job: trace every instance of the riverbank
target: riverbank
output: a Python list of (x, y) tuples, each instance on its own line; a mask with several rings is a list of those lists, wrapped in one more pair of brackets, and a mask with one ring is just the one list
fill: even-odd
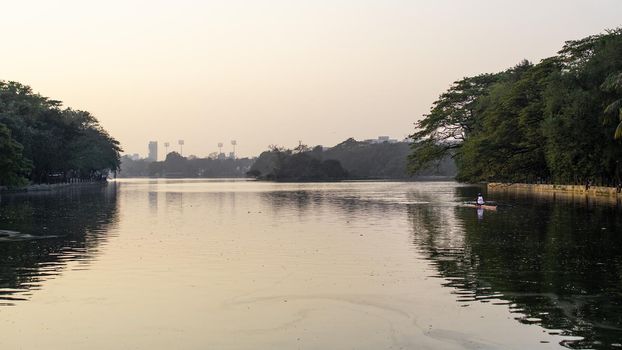
[(70, 187), (93, 186), (91, 185), (106, 184), (107, 181), (81, 181), (76, 180), (75, 182), (66, 183), (48, 184), (32, 184), (24, 187), (14, 188), (8, 188), (0, 185), (0, 193), (4, 194), (5, 193), (36, 192), (40, 192), (51, 191)]
[(534, 193), (560, 193), (572, 195), (577, 195), (598, 196), (614, 198), (622, 198), (622, 193), (618, 192), (617, 187), (591, 186), (587, 187), (584, 185), (565, 185), (543, 184), (533, 184), (515, 183), (511, 184), (505, 183), (488, 183), (487, 188), (488, 192), (511, 192)]

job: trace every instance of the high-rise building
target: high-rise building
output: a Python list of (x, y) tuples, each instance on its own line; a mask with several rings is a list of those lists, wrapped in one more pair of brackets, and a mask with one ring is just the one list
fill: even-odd
[(148, 146), (149, 152), (147, 159), (147, 160), (152, 161), (157, 161), (158, 159), (158, 145), (157, 141), (150, 141)]

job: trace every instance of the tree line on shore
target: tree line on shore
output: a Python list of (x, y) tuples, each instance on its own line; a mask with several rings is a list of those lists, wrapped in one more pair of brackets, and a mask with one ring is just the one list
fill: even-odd
[[(371, 143), (350, 138), (333, 147), (325, 148), (318, 146), (311, 148), (302, 144), (293, 149), (287, 149), (283, 147), (271, 146), (269, 150), (263, 152), (253, 164), (248, 174), (259, 179), (282, 181), (328, 181), (348, 179), (405, 179), (410, 177), (407, 171), (407, 159), (410, 149), (410, 142), (383, 142)], [(453, 177), (455, 173), (455, 167), (451, 158), (447, 157), (434, 166), (419, 170), (415, 176), (446, 177)]]
[(32, 91), (31, 87), (15, 82), (0, 81), (0, 155), (0, 186), (21, 186), (29, 183), (45, 183), (66, 182), (73, 178), (88, 179), (104, 179), (109, 171), (115, 171), (119, 169), (121, 148), (118, 142), (103, 129), (95, 117), (86, 111), (63, 108), (60, 101), (50, 99)]
[(176, 152), (171, 152), (166, 155), (165, 161), (151, 161), (147, 159), (138, 159), (134, 160), (127, 156), (121, 157), (120, 177), (157, 177), (180, 178), (232, 178), (245, 177), (254, 160), (247, 158), (234, 158), (212, 159), (213, 158), (184, 157)]
[(619, 183), (622, 152), (622, 27), (578, 40), (567, 41), (558, 54), (535, 64), (526, 61), (499, 73), (483, 74), (458, 80), (434, 102), (430, 112), (415, 124), (417, 128), (412, 137), (414, 141), (409, 159), (409, 172), (415, 172), (449, 155), (456, 160), (459, 181), (473, 182), (482, 181), (582, 183), (589, 181), (605, 184)]
[(339, 161), (331, 159), (327, 160), (321, 158), (322, 146), (317, 146), (311, 150), (305, 145), (302, 144), (292, 150), (276, 146), (270, 146), (270, 150), (263, 152), (254, 163), (247, 175), (263, 180), (284, 181), (334, 181), (347, 179), (349, 176), (348, 172), (344, 169)]

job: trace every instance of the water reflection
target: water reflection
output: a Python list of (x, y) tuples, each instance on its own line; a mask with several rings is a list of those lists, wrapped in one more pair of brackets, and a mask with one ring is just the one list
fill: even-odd
[[(608, 348), (620, 340), (622, 273), (619, 207), (550, 200), (534, 197), (515, 198), (492, 195), (501, 204), (497, 212), (485, 211), (481, 218), (474, 208), (460, 207), (461, 200), (472, 199), (481, 189), (446, 183), (394, 183), (280, 184), (245, 182), (127, 180), (118, 184), (119, 196), (114, 185), (89, 191), (71, 191), (40, 195), (3, 197), (0, 228), (21, 233), (0, 235), (0, 302), (10, 304), (43, 286), (48, 291), (14, 308), (3, 308), (1, 348), (44, 348), (28, 342), (35, 339), (51, 348), (83, 348), (86, 343), (102, 348), (131, 347), (135, 348), (206, 347), (237, 349), (272, 348), (349, 348), (370, 349), (403, 348), (533, 348), (543, 341), (553, 342), (540, 348), (555, 348), (562, 337), (568, 347)], [(86, 273), (69, 273), (49, 284), (46, 280), (74, 267), (91, 269)], [(27, 337), (23, 333), (36, 319), (48, 321), (47, 334), (32, 326)], [(106, 254), (97, 255), (106, 244)]]
[(149, 191), (148, 194), (148, 198), (150, 213), (156, 215), (157, 215), (158, 209), (158, 192), (156, 191)]
[(0, 229), (3, 233), (0, 242), (0, 306), (12, 306), (16, 301), (27, 300), (33, 290), (39, 289), (43, 281), (58, 275), (65, 269), (68, 263), (76, 262), (74, 269), (87, 268), (90, 262), (97, 253), (106, 237), (107, 229), (115, 222), (117, 215), (116, 185), (110, 184), (90, 187), (72, 188), (49, 192), (3, 195), (0, 202)]
[(166, 205), (166, 209), (169, 210), (177, 211), (182, 214), (183, 214), (184, 209), (183, 200), (184, 193), (182, 192), (166, 192), (165, 195)]
[[(505, 195), (497, 197), (504, 203), (512, 203), (511, 207), (502, 208), (497, 212), (486, 212), (483, 217), (472, 208), (457, 207), (409, 206), (408, 215), (412, 223), (414, 244), (433, 264), (447, 287), (454, 288), (458, 302), (467, 307), (474, 302), (489, 302), (509, 306), (519, 322), (540, 324), (551, 333), (568, 336), (562, 345), (572, 348), (608, 348), (619, 345), (622, 334), (622, 218), (619, 206), (601, 205), (586, 205), (585, 201), (551, 200), (535, 197)], [(473, 189), (457, 188), (457, 196), (462, 199), (471, 198)]]
[(377, 190), (371, 191), (361, 191), (361, 184), (354, 183), (346, 184), (333, 188), (316, 188), (319, 186), (302, 185), (298, 187), (288, 188), (276, 191), (260, 191), (261, 198), (267, 203), (269, 208), (277, 212), (286, 211), (298, 212), (302, 216), (308, 215), (314, 211), (327, 208), (351, 215), (369, 215), (377, 212), (400, 211), (404, 210), (404, 204), (429, 204), (434, 201), (444, 200), (448, 199), (447, 193), (435, 193), (430, 190), (425, 190), (415, 185), (408, 191), (403, 191), (404, 184), (400, 184), (399, 192), (393, 192), (391, 187), (385, 184)]

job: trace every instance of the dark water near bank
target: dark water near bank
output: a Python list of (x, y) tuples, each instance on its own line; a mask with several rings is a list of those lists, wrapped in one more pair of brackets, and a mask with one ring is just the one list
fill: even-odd
[(67, 189), (49, 193), (2, 195), (0, 207), (0, 348), (93, 349), (201, 349), (292, 349), (509, 349), (588, 348), (605, 349), (622, 347), (622, 209), (619, 203), (572, 198), (554, 198), (492, 194), (488, 197), (501, 203), (496, 211), (479, 212), (460, 203), (474, 198), (480, 189), (451, 183), (411, 183), (379, 182), (280, 184), (240, 181), (128, 180), (101, 186)]

